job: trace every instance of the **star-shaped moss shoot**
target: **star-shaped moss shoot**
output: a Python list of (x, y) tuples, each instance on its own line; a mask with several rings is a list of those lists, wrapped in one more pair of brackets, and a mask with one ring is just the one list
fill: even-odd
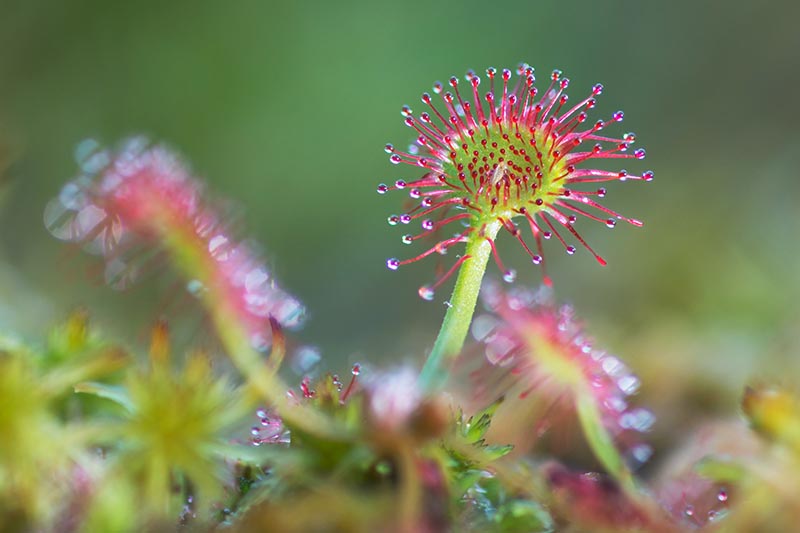
[(250, 446), (232, 444), (230, 434), (244, 420), (252, 405), (243, 390), (235, 388), (229, 380), (214, 374), (210, 360), (201, 353), (190, 353), (180, 369), (173, 369), (165, 324), (154, 327), (148, 365), (142, 369), (131, 369), (122, 387), (111, 387), (97, 383), (84, 383), (75, 388), (79, 392), (90, 393), (113, 400), (124, 408), (118, 420), (108, 422), (101, 438), (112, 447), (108, 457), (115, 462), (111, 471), (141, 489), (138, 499), (151, 516), (165, 520), (178, 518), (179, 512), (189, 495), (205, 510), (222, 496), (225, 485), (232, 482), (232, 470), (225, 463), (249, 456)]
[[(479, 287), (488, 259), (492, 256), (508, 282), (515, 280), (516, 272), (504, 265), (494, 241), (502, 229), (520, 243), (534, 264), (545, 266), (543, 241), (554, 237), (569, 255), (579, 250), (571, 241), (590, 252), (601, 265), (606, 263), (583, 238), (574, 225), (581, 217), (613, 228), (620, 219), (638, 227), (643, 224), (606, 207), (598, 201), (606, 195), (605, 182), (633, 180), (648, 181), (653, 178), (652, 170), (632, 175), (626, 170), (603, 170), (592, 165), (603, 159), (644, 159), (645, 149), (631, 149), (636, 135), (607, 136), (602, 131), (610, 124), (623, 121), (623, 111), (614, 112), (609, 119), (587, 124), (588, 116), (604, 86), (596, 83), (585, 98), (572, 105), (565, 92), (570, 82), (557, 69), (549, 75), (545, 90), (538, 90), (533, 68), (526, 64), (518, 66), (516, 80), (510, 70), (487, 69), (488, 90), (481, 95), (481, 78), (472, 71), (467, 74), (465, 87), (456, 76), (448, 80), (449, 90), (437, 82), (432, 91), (439, 97), (422, 94), (423, 111), (416, 115), (408, 105), (402, 108), (405, 124), (416, 132), (416, 142), (406, 152), (386, 144), (391, 163), (420, 167), (423, 176), (378, 186), (379, 193), (403, 189), (419, 204), (402, 214), (389, 216), (390, 225), (421, 224), (421, 233), (403, 235), (402, 241), (410, 245), (430, 235), (437, 243), (409, 259), (388, 258), (386, 265), (391, 271), (436, 253), (443, 254), (462, 242), (466, 249), (433, 283), (420, 287), (421, 298), (431, 301), (438, 286), (459, 270), (450, 310), (429, 361), (452, 357), (461, 349), (475, 304)], [(433, 380), (426, 368), (422, 381)], [(545, 284), (550, 284), (550, 278), (544, 273)]]
[(0, 514), (2, 525), (10, 531), (53, 530), (66, 501), (75, 493), (72, 473), (92, 432), (91, 425), (75, 419), (65, 420), (67, 401), (75, 384), (86, 379), (107, 376), (123, 367), (128, 358), (122, 352), (100, 343), (88, 332), (84, 315), (76, 314), (53, 334), (43, 353), (0, 334)]
[[(62, 483), (54, 483), (48, 488), (41, 487), (44, 480), (67, 478), (71, 457), (77, 454), (79, 442), (75, 442), (74, 433), (58, 420), (51, 404), (54, 395), (51, 387), (44, 384), (42, 378), (31, 361), (31, 354), (20, 351), (9, 352), (0, 349), (0, 458), (0, 495), (2, 514), (9, 516), (17, 515), (19, 523), (15, 525), (24, 531), (34, 524), (39, 526), (48, 523), (58, 499), (67, 493)], [(59, 447), (54, 449), (53, 436), (58, 437)]]

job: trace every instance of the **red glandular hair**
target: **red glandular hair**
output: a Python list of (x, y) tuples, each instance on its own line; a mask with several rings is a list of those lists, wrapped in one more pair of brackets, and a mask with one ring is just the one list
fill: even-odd
[[(533, 67), (523, 64), (518, 67), (516, 82), (510, 70), (486, 69), (490, 88), (482, 95), (479, 89), (482, 80), (472, 71), (466, 75), (466, 91), (456, 76), (449, 79), (450, 92), (438, 81), (433, 88), (439, 99), (425, 92), (421, 98), (424, 108), (417, 116), (408, 105), (402, 108), (405, 124), (418, 134), (415, 143), (404, 152), (387, 143), (385, 148), (394, 164), (406, 164), (421, 168), (424, 173), (421, 178), (378, 185), (378, 193), (404, 189), (419, 204), (405, 213), (388, 217), (391, 225), (405, 225), (420, 221), (422, 232), (402, 236), (403, 243), (408, 244), (429, 236), (435, 236), (438, 243), (410, 259), (389, 259), (386, 266), (393, 270), (435, 253), (443, 254), (453, 245), (484, 236), (492, 243), (495, 260), (507, 280), (514, 279), (514, 271), (505, 268), (490, 236), (483, 233), (488, 224), (497, 222), (520, 243), (535, 265), (544, 265), (543, 241), (555, 237), (569, 254), (575, 253), (576, 247), (568, 242), (569, 234), (601, 263), (606, 263), (584, 240), (574, 226), (580, 215), (613, 228), (619, 219), (640, 227), (642, 222), (621, 215), (597, 202), (606, 195), (606, 187), (592, 188), (586, 186), (605, 182), (633, 180), (649, 181), (654, 177), (651, 170), (635, 176), (625, 170), (611, 171), (592, 168), (590, 163), (602, 159), (644, 159), (645, 149), (630, 150), (636, 136), (630, 132), (618, 137), (602, 135), (607, 124), (623, 121), (623, 111), (614, 112), (609, 120), (599, 120), (587, 126), (587, 111), (593, 108), (604, 87), (595, 84), (587, 97), (570, 106), (565, 91), (570, 82), (557, 69), (551, 73), (545, 91), (537, 90)], [(421, 296), (427, 299), (433, 296), (432, 290), (450, 276), (468, 256), (463, 256)], [(535, 249), (531, 247), (517, 221), (530, 231)], [(450, 236), (441, 239), (440, 234), (444, 228), (453, 228)]]

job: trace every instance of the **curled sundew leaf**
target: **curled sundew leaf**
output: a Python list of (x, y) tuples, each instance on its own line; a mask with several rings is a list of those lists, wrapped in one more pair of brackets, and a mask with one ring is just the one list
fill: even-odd
[[(705, 455), (694, 466), (695, 472), (714, 487), (716, 492), (705, 496), (706, 501), (711, 500), (714, 504), (708, 512), (694, 501), (687, 503), (683, 513), (695, 523), (716, 522), (721, 531), (741, 532), (760, 531), (793, 531), (800, 520), (800, 442), (798, 428), (800, 417), (800, 399), (791, 391), (779, 386), (763, 384), (745, 389), (742, 406), (752, 431), (748, 431), (742, 423), (739, 435), (726, 438), (727, 447), (734, 448), (723, 453), (711, 446), (704, 447)], [(690, 487), (681, 489), (687, 493)]]
[(740, 420), (707, 422), (683, 438), (681, 446), (664, 458), (659, 469), (650, 481), (650, 487), (654, 496), (678, 527), (684, 530), (716, 525), (732, 512), (743, 494), (743, 484), (750, 476), (747, 465), (767, 455), (767, 446)]
[(506, 291), (493, 283), (487, 283), (482, 292), (489, 313), (478, 316), (471, 327), (477, 343), (477, 349), (484, 360), (470, 373), (473, 399), (490, 400), (502, 395), (506, 399), (495, 415), (493, 438), (521, 445), (521, 450), (531, 446), (548, 431), (558, 432), (573, 428), (577, 420), (593, 452), (610, 474), (632, 489), (630, 471), (650, 458), (651, 449), (641, 438), (654, 423), (654, 415), (649, 411), (631, 404), (631, 398), (639, 389), (639, 380), (620, 359), (597, 347), (574, 318), (574, 311), (568, 306), (554, 307), (546, 290), (537, 292), (519, 288)]
[[(282, 411), (280, 416), (311, 432), (334, 434), (330, 421), (308, 409), (290, 406), (285, 395), (288, 388), (276, 374), (283, 355), (281, 329), (299, 327), (305, 318), (304, 306), (280, 287), (252, 244), (235, 236), (228, 221), (215, 209), (205, 193), (202, 183), (195, 178), (181, 159), (164, 146), (151, 144), (142, 137), (126, 140), (119, 149), (103, 149), (92, 140), (81, 143), (76, 151), (81, 173), (64, 186), (57, 197), (47, 205), (44, 214), (45, 224), (56, 238), (81, 245), (85, 250), (104, 257), (106, 281), (113, 287), (125, 288), (160, 256), (166, 256), (183, 278), (187, 290), (201, 301), (226, 352), (248, 383), (252, 391)], [(273, 358), (269, 365), (264, 364), (264, 355), (274, 343)]]
[(142, 137), (126, 140), (117, 150), (103, 149), (94, 141), (86, 141), (79, 146), (76, 154), (81, 167), (81, 174), (63, 187), (59, 195), (47, 205), (44, 216), (47, 227), (59, 239), (80, 244), (88, 251), (102, 256), (106, 261), (105, 278), (111, 287), (126, 288), (160, 256), (166, 255), (185, 278), (186, 289), (210, 307), (220, 308), (216, 315), (224, 318), (225, 328), (240, 329), (253, 348), (264, 351), (271, 342), (270, 317), (284, 327), (298, 327), (306, 314), (301, 303), (280, 288), (252, 244), (237, 238), (226, 218), (216, 211), (201, 182), (194, 178), (182, 160), (164, 146), (152, 145)]

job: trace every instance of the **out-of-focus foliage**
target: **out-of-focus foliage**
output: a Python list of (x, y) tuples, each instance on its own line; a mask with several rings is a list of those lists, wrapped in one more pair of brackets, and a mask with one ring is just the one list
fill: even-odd
[[(296, 400), (328, 416), (344, 429), (340, 436), (316, 436), (291, 427), (256, 406), (245, 388), (233, 389), (226, 375), (217, 373), (206, 356), (191, 352), (182, 363), (174, 363), (164, 323), (154, 327), (147, 368), (140, 368), (133, 357), (99, 339), (88, 327), (86, 313), (79, 313), (54, 330), (45, 346), (36, 349), (3, 337), (0, 354), (0, 429), (5, 437), (0, 444), (0, 470), (2, 474), (0, 520), (6, 530), (153, 530), (181, 523), (192, 530), (232, 529), (238, 531), (277, 527), (284, 531), (328, 530), (333, 531), (440, 531), (453, 521), (493, 524), (505, 531), (551, 530), (551, 518), (529, 491), (508, 488), (491, 466), (509, 451), (508, 447), (488, 445), (483, 441), (495, 406), (469, 417), (451, 410), (444, 398), (425, 399), (414, 391), (416, 375), (400, 368), (359, 385), (355, 377), (346, 387), (333, 375), (302, 383)], [(247, 438), (247, 425), (258, 422)], [(272, 439), (259, 431), (273, 429)], [(94, 396), (98, 401), (79, 401)]]

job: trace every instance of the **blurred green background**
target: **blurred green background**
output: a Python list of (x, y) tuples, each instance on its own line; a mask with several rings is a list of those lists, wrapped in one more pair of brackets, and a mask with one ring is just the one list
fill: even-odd
[[(793, 2), (591, 2), (365, 2), (115, 2), (78, 0), (69, 2), (0, 2), (0, 169), (4, 168), (0, 217), (0, 327), (34, 337), (77, 305), (87, 306), (102, 325), (132, 340), (155, 315), (158, 287), (119, 294), (85, 279), (92, 260), (69, 254), (42, 227), (43, 206), (76, 171), (71, 152), (79, 140), (92, 136), (107, 144), (139, 132), (178, 148), (218, 195), (233, 199), (242, 207), (249, 234), (263, 244), (278, 279), (309, 306), (311, 317), (298, 340), (320, 346), (328, 367), (341, 371), (348, 362), (418, 360), (433, 341), (444, 311), (445, 289), (432, 304), (417, 298), (416, 287), (433, 279), (434, 260), (389, 272), (384, 259), (413, 252), (399, 242), (402, 229), (386, 225), (386, 215), (400, 211), (404, 195), (377, 196), (375, 184), (418, 175), (412, 167), (390, 165), (382, 148), (386, 141), (402, 146), (414, 138), (398, 113), (404, 102), (418, 107), (420, 93), (449, 75), (528, 62), (541, 74), (560, 67), (572, 81), (569, 93), (579, 99), (598, 81), (605, 85), (594, 119), (624, 108), (626, 120), (615, 132), (635, 131), (649, 155), (644, 162), (625, 162), (630, 171), (654, 169), (655, 182), (610, 184), (606, 205), (646, 222), (643, 229), (578, 222), (588, 240), (610, 263), (602, 269), (583, 251), (570, 258), (554, 243), (546, 249), (559, 299), (573, 302), (595, 336), (633, 366), (644, 379), (644, 395), (662, 419), (718, 410), (734, 413), (742, 385), (751, 378), (799, 382), (800, 298), (800, 136), (797, 91), (800, 84), (800, 4)], [(516, 267), (524, 284), (538, 284), (540, 275), (509, 237), (500, 245), (506, 262)]]

